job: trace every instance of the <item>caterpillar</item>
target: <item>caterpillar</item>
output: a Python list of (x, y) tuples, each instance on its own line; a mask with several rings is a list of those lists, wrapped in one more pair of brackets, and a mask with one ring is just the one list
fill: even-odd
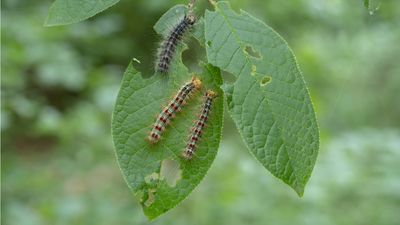
[(164, 74), (168, 73), (170, 66), (172, 60), (175, 52), (176, 47), (187, 31), (193, 26), (196, 21), (195, 15), (185, 15), (181, 20), (171, 31), (164, 41), (162, 41), (160, 49), (159, 48), (158, 59), (156, 65), (156, 71)]
[(199, 90), (201, 87), (201, 80), (194, 76), (191, 81), (182, 86), (178, 92), (165, 108), (161, 112), (158, 116), (149, 135), (147, 139), (152, 143), (156, 143), (161, 139), (161, 135), (164, 131), (166, 127), (174, 117), (175, 117), (176, 113), (180, 111), (182, 106), (186, 103), (186, 101), (195, 90)]
[(204, 127), (208, 119), (211, 109), (213, 101), (216, 96), (215, 92), (211, 90), (208, 90), (205, 95), (205, 100), (202, 108), (201, 113), (198, 119), (194, 124), (187, 144), (185, 149), (182, 153), (182, 157), (187, 160), (190, 160), (196, 150), (197, 146), (197, 144), (202, 134), (203, 130)]

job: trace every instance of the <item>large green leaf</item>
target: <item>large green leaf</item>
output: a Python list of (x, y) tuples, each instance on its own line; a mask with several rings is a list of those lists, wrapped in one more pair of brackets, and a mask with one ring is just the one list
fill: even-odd
[(294, 56), (287, 44), (277, 33), (261, 21), (242, 11), (239, 15), (232, 11), (227, 2), (217, 2), (215, 6), (215, 11), (207, 11), (205, 15), (205, 33), (207, 56), (209, 62), (238, 77), (234, 84), (224, 86), (227, 98), (229, 110), (246, 144), (256, 158), (274, 175), (293, 187), (300, 196), (303, 194), (305, 186), (310, 176), (317, 157), (319, 145), (319, 137), (318, 128), (311, 100), (301, 73), (298, 67)]
[[(195, 94), (166, 130), (158, 144), (151, 144), (145, 140), (159, 112), (183, 84), (190, 80), (192, 76), (182, 62), (181, 55), (186, 46), (180, 44), (177, 50), (177, 55), (172, 63), (173, 65), (168, 75), (162, 75), (158, 74), (146, 79), (141, 76), (140, 72), (134, 69), (134, 61), (130, 64), (125, 72), (113, 115), (112, 130), (117, 158), (124, 177), (128, 185), (139, 200), (147, 217), (152, 219), (172, 208), (184, 199), (199, 183), (206, 174), (216, 155), (221, 136), (223, 116), (223, 91), (219, 88), (222, 83), (219, 69), (207, 64), (203, 64), (204, 72), (196, 75), (201, 79), (203, 86), (201, 92)], [(193, 122), (197, 117), (203, 101), (203, 95), (207, 89), (213, 89), (220, 96), (216, 98), (204, 133), (198, 144), (198, 149), (193, 159), (189, 161), (182, 159), (180, 155), (184, 149)], [(185, 6), (179, 5), (169, 10), (156, 24), (155, 29), (159, 34), (163, 34), (166, 27), (171, 27), (183, 14), (186, 10)]]
[(64, 25), (79, 22), (88, 18), (89, 18), (119, 2), (119, 0), (56, 0), (52, 5), (49, 10), (48, 16), (45, 22), (45, 26), (49, 26)]

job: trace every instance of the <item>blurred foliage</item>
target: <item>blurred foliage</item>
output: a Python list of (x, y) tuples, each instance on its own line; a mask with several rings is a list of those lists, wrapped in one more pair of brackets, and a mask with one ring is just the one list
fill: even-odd
[[(363, 1), (323, 0), (258, 1), (231, 0), (234, 9), (242, 8), (262, 19), (277, 30), (289, 43), (296, 54), (309, 86), (317, 111), (322, 137), (321, 150), (314, 173), (302, 199), (263, 169), (249, 154), (240, 140), (231, 120), (227, 117), (223, 141), (217, 158), (206, 178), (188, 198), (175, 209), (151, 223), (162, 224), (235, 224), (397, 224), (399, 220), (400, 191), (400, 106), (398, 99), (400, 91), (400, 44), (400, 4), (395, 0), (380, 1), (380, 7), (372, 15), (363, 5)], [(151, 28), (160, 15), (175, 4), (185, 2), (149, 0), (124, 1), (87, 21), (69, 26), (46, 28), (42, 26), (51, 1), (3, 0), (2, 5), (2, 72), (1, 83), (2, 103), (1, 112), (2, 146), (2, 224), (147, 224), (145, 217), (123, 180), (115, 160), (110, 133), (110, 116), (123, 71), (133, 56), (142, 61), (141, 70), (150, 74), (153, 68), (152, 62), (159, 38)], [(191, 50), (184, 53), (185, 63), (195, 70), (194, 60), (205, 54), (193, 40)], [(199, 12), (207, 6), (206, 1), (200, 1)]]

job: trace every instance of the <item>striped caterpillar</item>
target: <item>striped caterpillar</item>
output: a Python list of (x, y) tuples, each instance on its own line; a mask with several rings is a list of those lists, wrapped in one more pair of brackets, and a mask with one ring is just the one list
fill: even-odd
[(158, 55), (158, 59), (156, 65), (156, 71), (165, 74), (169, 72), (170, 64), (174, 56), (175, 51), (178, 44), (182, 39), (185, 33), (193, 26), (196, 21), (196, 19), (194, 15), (189, 14), (184, 16), (182, 20), (174, 27), (166, 38), (161, 44)]
[(193, 77), (191, 81), (182, 86), (178, 92), (165, 108), (162, 110), (153, 126), (153, 127), (147, 139), (152, 143), (156, 143), (161, 139), (161, 135), (164, 131), (166, 127), (175, 116), (177, 112), (181, 110), (182, 105), (186, 104), (186, 101), (195, 90), (199, 90), (201, 87), (201, 81), (197, 77)]
[(205, 95), (205, 100), (202, 109), (201, 113), (198, 119), (194, 124), (187, 144), (185, 149), (182, 153), (182, 157), (187, 160), (190, 160), (195, 152), (197, 147), (197, 144), (202, 134), (203, 130), (204, 127), (208, 119), (211, 109), (213, 101), (216, 96), (216, 94), (214, 91), (208, 90)]

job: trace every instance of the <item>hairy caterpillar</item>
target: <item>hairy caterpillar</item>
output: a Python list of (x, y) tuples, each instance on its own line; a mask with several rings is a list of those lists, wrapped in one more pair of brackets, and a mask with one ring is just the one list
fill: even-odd
[(161, 135), (164, 131), (166, 127), (170, 122), (172, 118), (174, 118), (176, 113), (180, 111), (182, 106), (186, 103), (186, 101), (195, 90), (199, 90), (201, 87), (201, 81), (197, 77), (193, 77), (191, 81), (182, 86), (178, 92), (165, 108), (162, 110), (153, 126), (153, 127), (147, 139), (152, 143), (156, 143), (161, 139)]
[(196, 21), (196, 19), (194, 15), (189, 14), (184, 16), (182, 20), (174, 27), (166, 38), (166, 39), (162, 41), (160, 49), (159, 48), (158, 59), (156, 65), (156, 71), (160, 73), (168, 73), (169, 67), (170, 69), (170, 64), (174, 56), (175, 50), (180, 40), (182, 40), (184, 34), (193, 26)]
[(203, 130), (204, 127), (208, 119), (211, 109), (213, 101), (216, 96), (216, 94), (214, 91), (208, 90), (205, 95), (205, 100), (202, 109), (201, 113), (198, 119), (194, 124), (187, 144), (185, 149), (182, 153), (182, 157), (188, 160), (190, 160), (196, 150), (197, 144), (202, 134)]

